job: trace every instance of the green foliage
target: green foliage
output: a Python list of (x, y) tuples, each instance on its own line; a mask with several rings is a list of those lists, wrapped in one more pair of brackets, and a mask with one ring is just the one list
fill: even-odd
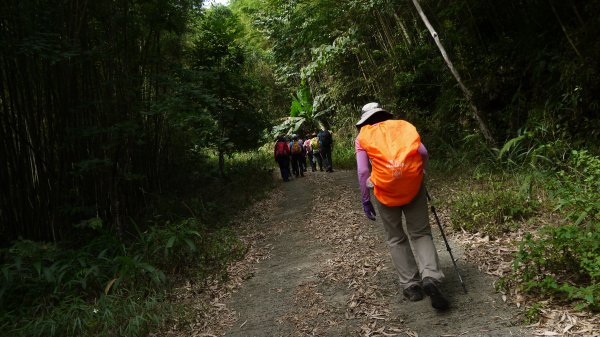
[(202, 17), (198, 19), (198, 29), (194, 32), (193, 43), (188, 56), (193, 80), (187, 83), (197, 92), (202, 92), (207, 100), (191, 102), (197, 107), (192, 115), (204, 120), (195, 145), (216, 150), (221, 158), (220, 166), (222, 170), (224, 157), (238, 151), (254, 150), (259, 146), (262, 133), (268, 126), (267, 115), (265, 111), (254, 106), (253, 102), (255, 97), (260, 95), (259, 86), (245, 70), (249, 53), (240, 40), (243, 36), (243, 27), (234, 13), (226, 6), (214, 6)]
[(334, 142), (332, 153), (332, 159), (334, 163), (334, 167), (337, 169), (342, 169), (349, 170), (356, 169), (356, 160), (355, 153), (354, 140), (339, 139)]
[(556, 209), (566, 213), (568, 219), (572, 221), (574, 225), (578, 225), (586, 223), (600, 223), (600, 157), (593, 155), (585, 150), (573, 150), (568, 162), (557, 173), (557, 178), (552, 185), (553, 195), (557, 200)]
[(89, 244), (77, 250), (67, 249), (56, 244), (40, 243), (25, 240), (15, 242), (12, 247), (3, 253), (2, 274), (2, 286), (0, 290), (0, 302), (2, 306), (0, 318), (5, 331), (14, 336), (73, 336), (107, 334), (115, 333), (119, 335), (138, 336), (145, 334), (151, 326), (159, 325), (168, 311), (168, 305), (162, 302), (159, 290), (165, 279), (164, 274), (138, 253), (123, 256), (124, 248), (112, 235), (103, 234)]
[[(517, 188), (509, 181), (493, 181), (483, 178), (482, 183), (479, 187), (467, 189), (454, 196), (450, 214), (453, 228), (462, 229), (472, 232), (478, 232), (492, 236), (498, 236), (506, 232), (512, 231), (518, 228), (521, 222), (535, 215), (539, 207), (539, 203), (531, 196), (529, 188)], [(530, 184), (526, 180), (525, 184)]]
[(229, 263), (243, 256), (245, 249), (232, 230), (225, 227), (213, 231), (195, 219), (187, 219), (181, 222), (159, 226), (151, 226), (127, 245), (123, 245), (112, 234), (104, 233), (87, 245), (78, 249), (70, 249), (56, 244), (40, 243), (25, 240), (15, 242), (11, 248), (2, 252), (0, 299), (0, 326), (12, 336), (90, 336), (101, 335), (142, 336), (155, 329), (173, 314), (175, 309), (166, 301), (165, 293), (174, 277), (191, 276), (201, 281), (210, 276), (226, 276), (225, 270)]
[(280, 124), (275, 126), (271, 132), (272, 136), (276, 136), (282, 134), (290, 135), (294, 133), (305, 134), (309, 133), (315, 130), (322, 129), (326, 123), (324, 123), (324, 117), (329, 111), (323, 108), (321, 102), (322, 97), (318, 96), (313, 100), (311, 96), (310, 90), (303, 78), (295, 95), (292, 95), (292, 101), (289, 116)]
[(560, 301), (574, 302), (579, 309), (600, 310), (600, 210), (598, 202), (600, 195), (599, 183), (600, 175), (600, 158), (584, 150), (572, 151), (569, 160), (559, 166), (563, 167), (553, 176), (549, 176), (549, 188), (556, 207), (564, 216), (567, 224), (555, 226), (546, 226), (541, 229), (538, 237), (528, 234), (522, 242), (514, 262), (514, 271), (510, 278), (526, 291), (544, 296), (550, 296)]
[(525, 314), (526, 320), (524, 321), (528, 324), (533, 324), (538, 322), (541, 317), (541, 311), (542, 305), (539, 303), (535, 303), (528, 308), (527, 309)]
[(202, 279), (214, 274), (223, 272), (229, 263), (240, 258), (246, 250), (231, 230), (225, 227), (211, 232), (207, 227), (196, 219), (190, 218), (178, 223), (168, 223), (165, 227), (153, 226), (141, 237), (147, 257), (163, 270), (168, 270), (170, 274), (186, 275), (191, 274)]
[(177, 190), (166, 189), (163, 197), (150, 194), (145, 197), (155, 206), (144, 221), (127, 225), (134, 230), (126, 232), (121, 240), (116, 237), (114, 225), (97, 217), (91, 217), (77, 225), (81, 238), (79, 242), (44, 243), (27, 240), (16, 241), (8, 248), (0, 251), (0, 326), (9, 336), (96, 336), (101, 335), (142, 336), (157, 329), (177, 313), (180, 320), (186, 317), (169, 303), (166, 296), (174, 283), (182, 278), (192, 278), (200, 283), (211, 277), (227, 277), (226, 270), (227, 265), (244, 254), (246, 248), (236, 236), (236, 232), (228, 226), (233, 217), (272, 188), (272, 153), (265, 150), (257, 153), (234, 154), (225, 166), (225, 171), (229, 179), (222, 180), (216, 171), (217, 158), (192, 152), (173, 160), (174, 171), (180, 166), (187, 168), (188, 175), (169, 178), (168, 186), (180, 186)]
[(541, 169), (553, 169), (558, 162), (562, 162), (570, 150), (570, 146), (566, 140), (560, 135), (560, 129), (553, 125), (551, 120), (545, 120), (534, 126), (531, 130), (520, 130), (517, 136), (508, 140), (497, 152), (497, 158), (504, 164), (511, 168), (524, 169), (528, 168)]
[(304, 80), (302, 80), (300, 87), (297, 91), (295, 96), (292, 96), (292, 102), (290, 112), (290, 117), (297, 117), (302, 114), (307, 115), (312, 114), (313, 107), (312, 106), (312, 100), (309, 89), (306, 84)]
[(69, 296), (64, 298), (47, 312), (40, 310), (24, 316), (15, 312), (0, 312), (0, 322), (10, 322), (3, 326), (4, 332), (11, 336), (112, 336), (144, 336), (162, 326), (169, 315), (175, 314), (175, 308), (166, 301), (163, 293), (149, 294), (143, 290), (139, 290), (111, 295), (103, 295), (95, 302), (89, 302), (82, 298)]
[(541, 238), (535, 238), (529, 233), (521, 244), (514, 263), (516, 273), (514, 277), (521, 283), (524, 290), (546, 296), (550, 296), (563, 301), (576, 301), (578, 309), (600, 310), (600, 224), (583, 227), (571, 225), (556, 227), (546, 227), (540, 232)]

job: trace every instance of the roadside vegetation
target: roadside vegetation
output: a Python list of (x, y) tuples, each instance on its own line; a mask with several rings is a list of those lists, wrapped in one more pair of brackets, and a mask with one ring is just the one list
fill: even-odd
[[(0, 336), (143, 336), (172, 324), (174, 318), (186, 315), (171, 299), (171, 289), (182, 281), (199, 283), (226, 276), (226, 266), (246, 253), (229, 222), (235, 215), (275, 187), (271, 143), (277, 133), (304, 135), (322, 127), (334, 131), (334, 169), (354, 169), (355, 122), (362, 105), (373, 100), (417, 126), (432, 158), (427, 174), (440, 188), (439, 202), (448, 212), (449, 222), (457, 235), (464, 233), (507, 245), (502, 258), (509, 265), (499, 273), (498, 289), (526, 308), (528, 320), (535, 323), (544, 309), (559, 305), (595, 315), (600, 309), (600, 110), (599, 25), (600, 1), (418, 1), (448, 53), (444, 57), (412, 2), (392, 0), (301, 0), (231, 0), (229, 6), (202, 7), (202, 1), (174, 1), (98, 2), (67, 0), (59, 6), (48, 0), (25, 1), (11, 0), (0, 3), (0, 159)], [(447, 69), (450, 58), (460, 79)]]
[(217, 158), (210, 159), (201, 166), (205, 172), (192, 169), (183, 189), (176, 195), (155, 196), (156, 210), (143, 221), (128, 219), (126, 225), (129, 229), (120, 236), (115, 232), (115, 226), (96, 219), (79, 230), (79, 241), (46, 242), (29, 240), (16, 240), (2, 251), (0, 300), (2, 304), (0, 315), (3, 336), (142, 336), (170, 325), (175, 317), (184, 322), (187, 316), (185, 309), (171, 300), (171, 289), (187, 281), (201, 284), (214, 279), (226, 278), (225, 270), (228, 264), (242, 257), (246, 249), (228, 225), (232, 217), (268, 193), (273, 186), (270, 156), (257, 154), (252, 157), (238, 154), (225, 166), (227, 180), (215, 179), (219, 174)]
[[(557, 305), (566, 305), (579, 310), (598, 311), (600, 302), (599, 274), (600, 270), (600, 247), (597, 242), (600, 231), (600, 210), (598, 202), (598, 183), (600, 176), (598, 165), (600, 158), (585, 150), (564, 148), (561, 157), (547, 157), (537, 163), (527, 161), (532, 157), (522, 157), (523, 153), (533, 150), (517, 145), (522, 147), (509, 158), (501, 158), (498, 151), (480, 154), (480, 166), (463, 167), (459, 175), (453, 171), (432, 169), (433, 179), (445, 189), (450, 189), (452, 193), (444, 192), (442, 204), (449, 212), (449, 220), (454, 231), (473, 233), (492, 241), (506, 237), (513, 238), (506, 246), (508, 252), (515, 252), (506, 257), (510, 262), (510, 268), (503, 271), (498, 286), (502, 292), (525, 294), (528, 298), (531, 316), (539, 318), (539, 310)], [(438, 168), (439, 160), (434, 159), (434, 167)]]

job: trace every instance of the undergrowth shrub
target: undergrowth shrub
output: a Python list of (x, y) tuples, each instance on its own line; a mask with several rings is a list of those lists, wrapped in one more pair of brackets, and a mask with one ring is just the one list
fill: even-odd
[[(570, 142), (565, 137), (565, 133), (560, 124), (548, 116), (544, 116), (540, 120), (530, 121), (531, 128), (520, 129), (515, 137), (508, 140), (497, 152), (497, 158), (502, 165), (508, 168), (512, 168), (542, 170), (554, 170), (557, 164), (563, 162), (568, 155), (571, 148)], [(545, 115), (541, 111), (536, 114)]]
[(596, 223), (600, 223), (600, 157), (591, 154), (585, 150), (573, 150), (569, 161), (557, 173), (557, 178), (552, 181), (551, 187), (553, 196), (556, 200), (556, 209), (564, 212), (569, 220), (573, 221), (575, 226), (585, 222)]
[[(275, 185), (273, 172), (275, 163), (271, 147), (266, 147), (257, 152), (236, 154), (227, 158), (225, 165), (225, 177), (220, 177), (213, 175), (206, 175), (200, 167), (195, 179), (191, 179), (187, 183), (191, 189), (187, 195), (176, 194), (169, 195), (170, 209), (186, 204), (188, 207), (181, 209), (181, 213), (187, 213), (213, 228), (217, 228), (227, 225), (234, 216), (257, 200), (265, 196)], [(216, 161), (218, 158), (210, 158)]]
[(354, 139), (344, 139), (334, 143), (334, 146), (332, 152), (332, 157), (333, 165), (334, 169), (342, 169), (349, 170), (356, 169), (356, 163), (355, 150)]
[(532, 198), (527, 188), (524, 189), (512, 186), (506, 182), (491, 182), (477, 189), (474, 188), (463, 191), (454, 196), (450, 214), (452, 225), (455, 229), (463, 229), (470, 232), (477, 232), (492, 236), (497, 236), (516, 229), (519, 225), (519, 223), (535, 215), (539, 207), (539, 202)]
[(102, 295), (93, 302), (78, 296), (66, 296), (49, 309), (41, 308), (42, 304), (27, 315), (17, 311), (0, 311), (0, 321), (5, 323), (1, 327), (6, 336), (44, 337), (49, 336), (144, 336), (160, 327), (170, 315), (176, 314), (177, 308), (168, 302), (164, 293), (157, 292), (149, 293), (143, 289), (137, 290), (119, 291), (114, 294)]
[(544, 227), (540, 232), (541, 237), (535, 238), (529, 233), (521, 244), (514, 263), (515, 271), (522, 289), (528, 292), (551, 297), (563, 301), (576, 301), (578, 310), (585, 308), (597, 311), (600, 309), (600, 259), (600, 224), (582, 227), (571, 225), (556, 227)]
[(125, 230), (122, 239), (98, 217), (88, 222), (85, 227), (78, 227), (80, 237), (69, 242), (51, 243), (20, 240), (0, 251), (0, 336), (144, 336), (156, 331), (176, 314), (180, 323), (185, 319), (186, 312), (179, 307), (170, 303), (167, 296), (172, 286), (183, 278), (192, 278), (197, 284), (214, 277), (226, 277), (226, 267), (231, 261), (241, 258), (246, 249), (229, 225), (231, 218), (266, 194), (273, 186), (271, 153), (235, 154), (226, 161), (224, 178), (207, 163), (217, 160), (209, 156), (201, 158), (203, 165), (189, 165), (189, 175), (176, 177), (163, 194), (147, 194), (149, 206), (146, 216), (123, 226)]
[(92, 336), (101, 335), (124, 336), (143, 336), (168, 318), (175, 308), (167, 302), (165, 294), (174, 276), (192, 276), (200, 282), (210, 275), (224, 276), (224, 270), (231, 261), (240, 258), (245, 252), (242, 244), (230, 228), (210, 229), (195, 218), (182, 221), (161, 226), (155, 225), (142, 232), (133, 240), (126, 244), (121, 243), (112, 232), (102, 232), (90, 243), (77, 249), (72, 249), (56, 244), (42, 243), (25, 240), (15, 242), (10, 248), (2, 252), (3, 263), (0, 267), (0, 326), (12, 336)]
[(152, 226), (148, 231), (142, 235), (142, 240), (149, 259), (162, 269), (167, 271), (171, 274), (176, 274), (192, 276), (203, 279), (212, 274), (220, 274), (229, 263), (242, 257), (245, 252), (245, 247), (230, 228), (224, 227), (212, 230), (196, 219), (190, 218), (177, 223), (169, 223), (165, 226)]
[[(142, 335), (147, 331), (147, 325), (133, 320), (136, 316), (145, 317), (151, 314), (139, 308), (155, 308), (149, 301), (154, 301), (165, 280), (165, 274), (153, 266), (142, 254), (120, 244), (113, 235), (103, 234), (84, 247), (77, 249), (70, 249), (57, 244), (42, 243), (25, 240), (15, 242), (9, 249), (3, 252), (3, 258), (0, 293), (0, 318), (5, 332), (12, 336), (66, 336), (111, 335), (110, 331), (114, 329), (119, 330), (115, 335), (137, 336)], [(107, 299), (112, 299), (113, 307), (107, 307), (102, 310), (107, 316), (102, 319), (98, 318), (98, 304), (106, 303)], [(161, 317), (155, 319), (156, 323), (161, 322)]]
[(539, 238), (528, 234), (522, 242), (513, 265), (513, 273), (508, 277), (508, 281), (517, 283), (524, 291), (553, 298), (565, 302), (574, 302), (578, 309), (600, 310), (600, 158), (585, 151), (572, 151), (569, 159), (556, 174), (549, 184), (556, 206), (555, 210), (561, 211), (564, 215), (566, 224), (555, 226), (545, 226), (539, 232)]

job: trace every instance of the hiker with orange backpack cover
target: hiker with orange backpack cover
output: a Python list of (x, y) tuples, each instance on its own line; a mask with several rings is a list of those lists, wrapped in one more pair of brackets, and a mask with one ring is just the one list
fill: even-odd
[[(449, 308), (449, 303), (440, 291), (439, 286), (444, 276), (440, 266), (429, 223), (426, 193), (423, 176), (428, 158), (428, 154), (415, 127), (407, 121), (392, 119), (393, 115), (376, 102), (366, 104), (361, 110), (361, 119), (356, 123), (359, 133), (355, 141), (358, 178), (362, 197), (363, 210), (369, 219), (375, 220), (376, 213), (371, 201), (370, 188), (373, 187), (373, 193), (377, 201), (378, 209), (386, 234), (386, 239), (394, 266), (395, 266), (404, 295), (409, 301), (418, 301), (424, 299), (423, 292), (430, 297), (432, 306), (440, 311)], [(404, 214), (407, 232), (404, 231), (402, 224)]]

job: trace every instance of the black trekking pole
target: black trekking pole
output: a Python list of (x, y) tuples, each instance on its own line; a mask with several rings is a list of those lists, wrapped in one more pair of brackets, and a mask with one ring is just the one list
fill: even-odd
[[(435, 207), (431, 204), (431, 210), (434, 215), (444, 241), (448, 252), (451, 258), (456, 273), (460, 281), (462, 287), (466, 295), (467, 291), (467, 290), (465, 285), (463, 281), (456, 263), (456, 261), (453, 256), (450, 245), (449, 244), (447, 239), (442, 225), (437, 214)], [(428, 192), (429, 191), (426, 191), (426, 195), (429, 202), (431, 203), (431, 198)]]

